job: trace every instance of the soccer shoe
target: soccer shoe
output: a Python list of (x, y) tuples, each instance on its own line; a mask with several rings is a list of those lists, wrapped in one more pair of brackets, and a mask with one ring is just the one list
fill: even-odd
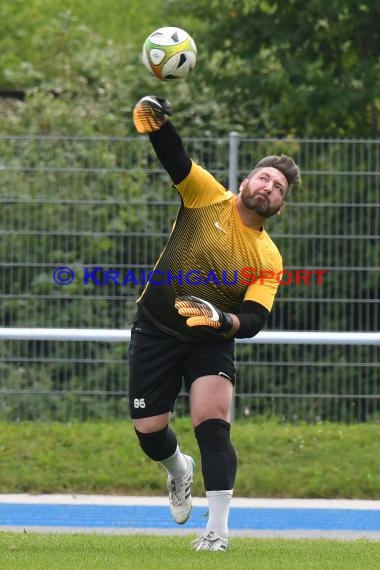
[(168, 117), (172, 112), (171, 104), (167, 100), (153, 96), (144, 96), (135, 106), (133, 112), (133, 120), (136, 130), (141, 134), (151, 133), (160, 129), (167, 120)]
[(192, 507), (191, 488), (191, 484), (193, 480), (194, 462), (191, 456), (184, 455), (188, 466), (185, 475), (181, 478), (178, 479), (172, 478), (169, 474), (167, 484), (169, 495), (169, 502), (171, 514), (177, 524), (184, 524), (189, 518)]
[(228, 548), (228, 539), (221, 537), (212, 531), (205, 533), (192, 542), (192, 546), (193, 550), (198, 551), (223, 551), (225, 552)]

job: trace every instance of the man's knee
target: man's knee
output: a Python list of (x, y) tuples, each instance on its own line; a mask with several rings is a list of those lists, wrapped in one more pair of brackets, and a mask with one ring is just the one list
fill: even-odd
[(219, 419), (229, 423), (231, 405), (233, 394), (233, 385), (230, 379), (216, 375), (201, 377), (194, 381), (191, 387), (190, 394), (190, 398), (192, 422), (195, 427), (206, 421), (214, 419)]
[(174, 433), (169, 426), (166, 426), (159, 431), (147, 433), (141, 432), (135, 427), (135, 432), (138, 438), (140, 446), (146, 455), (153, 460), (160, 461), (168, 458), (174, 453), (177, 447), (177, 440)]
[(160, 415), (143, 418), (137, 418), (133, 419), (133, 422), (135, 429), (142, 433), (150, 433), (159, 431), (165, 428), (169, 423), (170, 413), (160, 414)]

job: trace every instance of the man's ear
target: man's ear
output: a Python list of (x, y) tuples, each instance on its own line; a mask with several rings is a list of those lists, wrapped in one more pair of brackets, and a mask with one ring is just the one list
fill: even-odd
[(239, 192), (241, 192), (247, 185), (249, 181), (248, 177), (247, 179), (246, 177), (245, 179), (243, 179), (239, 187)]
[(280, 208), (277, 212), (276, 215), (280, 215), (285, 208), (286, 204), (284, 201)]

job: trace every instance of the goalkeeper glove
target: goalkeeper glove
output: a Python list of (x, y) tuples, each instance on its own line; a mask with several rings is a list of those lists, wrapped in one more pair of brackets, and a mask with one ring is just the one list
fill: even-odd
[(172, 108), (170, 103), (165, 99), (152, 96), (144, 96), (135, 106), (133, 112), (133, 121), (137, 131), (141, 134), (150, 133), (159, 130), (167, 120), (169, 115), (172, 113)]
[(233, 323), (231, 316), (227, 313), (221, 311), (209, 302), (195, 296), (182, 296), (175, 299), (175, 307), (181, 316), (188, 317), (186, 321), (187, 326), (191, 327), (196, 326), (205, 326), (214, 328), (217, 332), (226, 333), (232, 329)]

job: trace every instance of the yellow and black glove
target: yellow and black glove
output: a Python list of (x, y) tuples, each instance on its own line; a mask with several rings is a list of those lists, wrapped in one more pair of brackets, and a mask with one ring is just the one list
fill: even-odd
[(204, 326), (211, 327), (218, 332), (225, 333), (229, 332), (233, 326), (233, 322), (231, 316), (227, 313), (221, 311), (209, 302), (195, 296), (181, 296), (176, 298), (175, 303), (175, 307), (180, 315), (184, 317), (188, 317), (185, 324), (190, 327), (199, 326)]
[(171, 104), (165, 99), (154, 96), (144, 96), (135, 106), (133, 112), (133, 120), (136, 130), (141, 134), (151, 133), (160, 129), (168, 119), (172, 112)]

